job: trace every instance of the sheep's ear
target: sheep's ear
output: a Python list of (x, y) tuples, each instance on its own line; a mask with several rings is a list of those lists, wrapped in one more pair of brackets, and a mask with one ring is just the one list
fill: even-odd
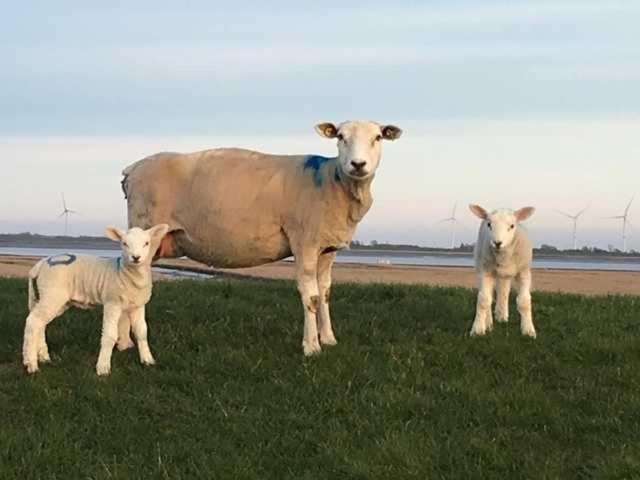
[(334, 138), (337, 136), (338, 130), (336, 126), (332, 123), (326, 122), (328, 123), (322, 123), (318, 124), (314, 127), (317, 133), (321, 136), (328, 138)]
[(488, 215), (487, 211), (480, 206), (476, 204), (471, 204), (470, 203), (469, 208), (474, 215), (481, 219), (487, 219)]
[(515, 215), (518, 221), (523, 221), (527, 219), (532, 216), (535, 211), (535, 207), (523, 207), (515, 212)]
[(387, 140), (394, 140), (399, 139), (403, 132), (399, 127), (392, 125), (386, 125), (381, 127), (381, 133), (383, 138)]
[(158, 241), (159, 242), (167, 233), (169, 229), (170, 228), (168, 224), (158, 224), (151, 228), (146, 231), (150, 234), (150, 235), (154, 241)]
[(111, 226), (106, 228), (105, 233), (106, 237), (114, 241), (119, 242), (120, 242), (125, 235), (125, 232), (120, 229), (116, 227)]

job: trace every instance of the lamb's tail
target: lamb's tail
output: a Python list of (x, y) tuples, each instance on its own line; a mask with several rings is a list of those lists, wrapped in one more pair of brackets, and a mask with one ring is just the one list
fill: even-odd
[(29, 311), (31, 311), (39, 300), (39, 292), (37, 283), (37, 279), (43, 264), (44, 260), (40, 260), (32, 268), (29, 273), (28, 296), (28, 303)]

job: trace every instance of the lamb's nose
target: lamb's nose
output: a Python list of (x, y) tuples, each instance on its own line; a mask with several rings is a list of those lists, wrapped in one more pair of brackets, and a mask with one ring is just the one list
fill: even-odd
[(366, 161), (356, 162), (358, 161), (351, 161), (351, 165), (353, 166), (355, 170), (359, 171), (360, 170), (366, 165)]
[(141, 257), (137, 255), (132, 255), (132, 260), (135, 262), (133, 263), (138, 263)]
[(499, 249), (501, 246), (502, 245), (502, 241), (494, 241), (494, 244), (497, 249)]

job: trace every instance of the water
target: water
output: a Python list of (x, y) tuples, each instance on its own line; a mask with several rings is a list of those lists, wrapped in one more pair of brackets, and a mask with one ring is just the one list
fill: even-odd
[[(371, 250), (361, 251), (347, 250), (338, 253), (337, 262), (342, 263), (354, 263), (376, 265), (412, 265), (469, 267), (473, 266), (473, 260), (471, 254), (447, 253), (422, 253), (418, 252)], [(534, 259), (533, 267), (539, 269), (564, 269), (626, 271), (640, 271), (640, 258), (636, 257), (617, 258), (613, 257), (566, 257), (540, 256)], [(0, 254), (43, 256), (49, 256), (64, 253), (71, 253), (109, 257), (116, 257), (120, 255), (120, 250), (76, 249), (0, 247)], [(180, 272), (172, 271), (175, 275), (186, 276), (193, 276), (188, 272)]]

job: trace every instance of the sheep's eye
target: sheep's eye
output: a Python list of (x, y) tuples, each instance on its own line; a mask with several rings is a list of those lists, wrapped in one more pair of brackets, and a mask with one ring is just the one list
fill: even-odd
[(146, 241), (144, 245), (145, 247), (149, 245), (149, 244), (148, 240), (147, 243)]
[(490, 230), (491, 228), (491, 222), (489, 222), (491, 221), (487, 222), (487, 225)]
[(375, 137), (375, 141), (381, 141), (382, 139), (382, 135), (379, 134)]
[(514, 229), (515, 225), (513, 224), (511, 224), (510, 227), (510, 229)]
[(339, 134), (338, 132), (337, 137), (339, 141), (344, 141), (345, 139), (344, 140), (344, 135), (340, 133)]
[(128, 243), (127, 242), (123, 242), (123, 246), (128, 247)]

